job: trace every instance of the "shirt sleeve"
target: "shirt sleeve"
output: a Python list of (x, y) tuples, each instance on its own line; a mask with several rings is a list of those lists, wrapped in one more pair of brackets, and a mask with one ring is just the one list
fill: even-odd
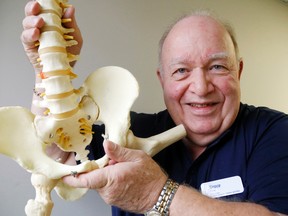
[(100, 158), (105, 155), (104, 149), (103, 146), (103, 139), (102, 134), (106, 133), (105, 132), (105, 128), (104, 125), (93, 125), (93, 138), (91, 142), (87, 147), (86, 149), (90, 151), (89, 152), (88, 156), (89, 160), (96, 160)]

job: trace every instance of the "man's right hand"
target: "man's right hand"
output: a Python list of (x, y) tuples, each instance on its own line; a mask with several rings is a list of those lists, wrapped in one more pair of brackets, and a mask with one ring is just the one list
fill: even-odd
[[(26, 4), (25, 9), (25, 17), (23, 20), (23, 31), (21, 35), (21, 40), (25, 51), (30, 61), (34, 68), (36, 73), (41, 72), (41, 67), (37, 61), (39, 57), (38, 53), (38, 49), (35, 43), (39, 40), (41, 32), (40, 30), (44, 24), (44, 20), (39, 16), (38, 16), (41, 11), (41, 7), (37, 1), (31, 1)], [(62, 25), (66, 28), (72, 28), (76, 31), (70, 34), (79, 44), (71, 47), (67, 47), (68, 52), (75, 55), (79, 55), (82, 47), (83, 41), (81, 33), (77, 25), (75, 17), (75, 7), (70, 7), (64, 12), (63, 18), (71, 18), (72, 21)]]

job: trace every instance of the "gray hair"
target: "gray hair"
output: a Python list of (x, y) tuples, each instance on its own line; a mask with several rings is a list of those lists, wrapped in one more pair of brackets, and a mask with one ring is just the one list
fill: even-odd
[(162, 51), (163, 45), (166, 39), (170, 32), (177, 23), (186, 18), (194, 16), (204, 16), (209, 17), (215, 20), (221, 24), (225, 28), (229, 35), (231, 39), (234, 46), (235, 51), (237, 60), (241, 59), (240, 58), (239, 53), (239, 49), (234, 30), (231, 24), (227, 22), (221, 20), (213, 14), (212, 13), (211, 11), (205, 10), (196, 10), (191, 13), (187, 14), (184, 15), (179, 18), (170, 25), (168, 27), (164, 33), (163, 34), (159, 41), (158, 50), (158, 66), (160, 71), (162, 71), (162, 65), (161, 61)]

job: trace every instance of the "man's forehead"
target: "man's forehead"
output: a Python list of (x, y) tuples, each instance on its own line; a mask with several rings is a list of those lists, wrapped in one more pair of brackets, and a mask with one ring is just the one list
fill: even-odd
[(174, 28), (176, 29), (180, 28), (196, 30), (199, 29), (205, 30), (209, 29), (213, 26), (215, 28), (224, 30), (225, 29), (222, 23), (221, 23), (217, 20), (214, 18), (210, 16), (192, 15), (191, 15), (177, 22), (172, 29)]

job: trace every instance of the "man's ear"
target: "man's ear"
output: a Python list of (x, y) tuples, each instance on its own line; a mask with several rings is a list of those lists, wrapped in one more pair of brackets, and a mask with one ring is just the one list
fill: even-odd
[(238, 69), (239, 67), (238, 72), (238, 79), (240, 80), (242, 73), (244, 65), (243, 60), (244, 59), (240, 58), (239, 63)]
[(163, 71), (162, 73), (158, 67), (157, 71), (157, 75), (158, 79), (159, 80), (162, 87), (163, 89), (163, 76), (162, 78), (163, 74), (162, 75)]

